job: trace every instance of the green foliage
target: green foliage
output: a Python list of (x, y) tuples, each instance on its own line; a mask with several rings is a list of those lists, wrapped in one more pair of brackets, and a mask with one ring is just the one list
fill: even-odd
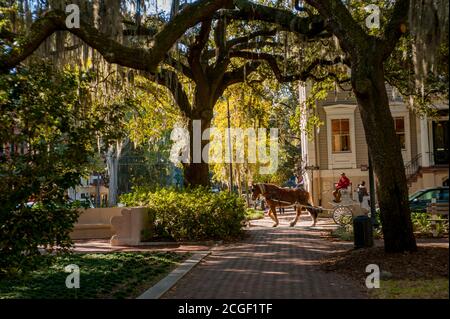
[(425, 235), (430, 235), (433, 231), (434, 226), (439, 237), (446, 232), (448, 232), (448, 220), (441, 216), (438, 217), (439, 220), (442, 220), (442, 222), (436, 222), (433, 227), (433, 223), (430, 219), (430, 215), (425, 213), (416, 213), (411, 213), (411, 218), (413, 225), (414, 232), (418, 232)]
[(331, 235), (334, 237), (341, 239), (339, 240), (348, 241), (353, 241), (354, 236), (353, 231), (353, 226), (351, 223), (343, 226), (339, 226), (339, 227), (332, 231)]
[[(61, 256), (43, 255), (37, 261), (37, 269), (29, 273), (25, 276), (0, 279), (0, 299), (22, 298), (29, 299), (58, 299), (123, 298), (135, 298), (190, 255), (171, 252), (133, 253), (116, 252), (114, 253), (100, 254), (96, 253), (88, 254), (66, 254)], [(64, 283), (68, 273), (63, 269), (70, 264), (74, 264), (80, 267), (80, 289), (67, 289)]]
[[(423, 236), (431, 236), (433, 232), (433, 226), (438, 236), (442, 236), (443, 234), (448, 233), (448, 219), (442, 216), (438, 216), (437, 220), (438, 219), (443, 221), (439, 222), (436, 222), (434, 226), (432, 221), (429, 219), (431, 218), (430, 214), (419, 212), (411, 212), (411, 219), (413, 227), (413, 231)], [(380, 220), (379, 212), (377, 212), (376, 217), (377, 222), (380, 226), (377, 231), (381, 238), (382, 228)]]
[(264, 218), (264, 212), (259, 210), (256, 210), (252, 208), (247, 208), (245, 214), (247, 220), (253, 220), (260, 219)]
[[(40, 63), (21, 69), (16, 72), (0, 76), (0, 145), (4, 147), (0, 155), (0, 232), (0, 274), (25, 271), (33, 267), (33, 262), (40, 254), (38, 248), (51, 248), (56, 246), (64, 250), (72, 246), (69, 234), (78, 215), (74, 205), (68, 206), (65, 196), (65, 190), (78, 184), (81, 176), (86, 174), (86, 169), (93, 151), (91, 146), (92, 132), (100, 128), (97, 118), (79, 103), (83, 88), (83, 81), (78, 73), (66, 71), (57, 73), (48, 64)], [(37, 203), (32, 207), (26, 203), (31, 201)]]
[(421, 278), (417, 278), (413, 280), (409, 279), (400, 279), (380, 280), (380, 289), (371, 289), (370, 294), (371, 298), (382, 299), (449, 299), (449, 282), (448, 277), (438, 277), (429, 279)]
[[(119, 193), (128, 193), (134, 186), (144, 186), (154, 190), (159, 187), (163, 187), (172, 185), (176, 183), (182, 185), (182, 170), (178, 168), (169, 160), (171, 147), (170, 135), (170, 131), (166, 129), (162, 134), (164, 135), (155, 142), (147, 145), (137, 146), (129, 142), (123, 151), (119, 163), (120, 167), (119, 174)], [(176, 177), (179, 177), (177, 181)]]
[(149, 209), (149, 214), (154, 214), (156, 219), (155, 226), (155, 234), (157, 237), (179, 241), (186, 240), (208, 240), (212, 239), (217, 240), (238, 238), (242, 233), (242, 223), (245, 219), (245, 209), (243, 199), (236, 195), (226, 192), (212, 193), (206, 188), (199, 187), (182, 190), (170, 189), (162, 189), (152, 192), (147, 191), (145, 188), (137, 188), (131, 193), (120, 196), (120, 201), (128, 206), (147, 206)]
[(423, 85), (419, 85), (415, 82), (418, 76), (415, 72), (414, 57), (412, 47), (412, 37), (408, 36), (400, 39), (395, 49), (391, 55), (386, 61), (385, 66), (385, 74), (386, 80), (391, 86), (395, 87), (410, 105), (413, 111), (420, 115), (426, 115), (430, 117), (436, 117), (438, 113), (433, 105), (437, 102), (448, 100), (449, 95), (448, 84), (449, 80), (448, 61), (448, 43), (442, 43), (438, 49), (436, 59), (432, 66), (433, 72), (427, 72), (425, 77), (421, 81)]

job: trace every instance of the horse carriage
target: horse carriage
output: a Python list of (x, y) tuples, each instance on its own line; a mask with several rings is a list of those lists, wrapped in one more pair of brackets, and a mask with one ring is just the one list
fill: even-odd
[(290, 226), (293, 227), (297, 222), (303, 208), (309, 212), (313, 220), (313, 224), (310, 226), (315, 226), (319, 214), (324, 211), (331, 211), (333, 220), (337, 225), (345, 225), (351, 223), (354, 217), (361, 215), (367, 215), (369, 211), (368, 208), (368, 198), (365, 198), (362, 204), (352, 199), (350, 190), (345, 189), (341, 190), (341, 201), (337, 203), (330, 202), (334, 209), (328, 209), (321, 207), (312, 205), (310, 194), (306, 191), (302, 189), (290, 189), (282, 188), (272, 184), (266, 184), (262, 183), (253, 185), (252, 190), (252, 199), (256, 200), (260, 195), (264, 197), (269, 207), (269, 216), (275, 221), (274, 227), (278, 226), (278, 220), (276, 212), (277, 207), (287, 208), (293, 206), (297, 213), (295, 218), (291, 221)]
[(351, 191), (342, 188), (341, 193), (341, 202), (338, 203), (330, 202), (334, 209), (322, 209), (324, 210), (331, 211), (333, 220), (335, 223), (342, 226), (348, 224), (352, 223), (353, 217), (362, 215), (366, 215), (369, 213), (369, 209), (368, 196), (364, 197), (362, 204), (354, 200), (351, 195)]

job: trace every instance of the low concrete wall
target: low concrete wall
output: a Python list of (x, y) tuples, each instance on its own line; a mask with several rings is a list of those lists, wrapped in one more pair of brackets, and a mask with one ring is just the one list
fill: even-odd
[[(126, 245), (139, 245), (143, 241), (144, 237), (150, 236), (153, 229), (154, 222), (154, 218), (149, 215), (148, 208), (144, 207), (138, 207), (134, 208), (124, 208), (120, 216), (113, 216), (111, 219), (111, 223), (115, 232), (110, 241), (111, 246)], [(147, 231), (147, 234), (143, 234), (143, 230)]]
[(72, 239), (108, 239), (115, 234), (113, 228), (111, 224), (111, 218), (115, 216), (120, 216), (124, 208), (120, 207), (116, 207), (112, 208), (91, 208), (82, 210), (81, 214), (70, 235)]

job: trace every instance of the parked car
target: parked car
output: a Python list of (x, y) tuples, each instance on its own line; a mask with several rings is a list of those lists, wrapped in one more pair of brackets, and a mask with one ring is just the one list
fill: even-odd
[(215, 193), (219, 193), (220, 192), (220, 188), (218, 187), (212, 187), (211, 190), (211, 192)]
[(95, 206), (91, 199), (85, 198), (81, 198), (83, 199), (73, 200), (71, 199), (66, 203), (72, 207), (81, 208), (95, 208)]
[(432, 199), (435, 198), (437, 202), (448, 203), (449, 199), (449, 186), (444, 186), (442, 187), (438, 187), (426, 188), (418, 191), (413, 194), (409, 197), (409, 203), (411, 212), (420, 212), (425, 213), (428, 204), (431, 203)]
[[(95, 207), (94, 203), (89, 199), (85, 198), (84, 199), (76, 200), (68, 199), (64, 206), (74, 208), (95, 208)], [(40, 202), (30, 201), (24, 205), (30, 208), (38, 208), (41, 206)]]

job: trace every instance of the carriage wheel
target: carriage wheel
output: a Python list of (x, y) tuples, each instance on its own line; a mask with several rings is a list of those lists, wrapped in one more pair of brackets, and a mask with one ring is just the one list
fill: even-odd
[(346, 206), (337, 206), (333, 211), (333, 219), (336, 224), (343, 226), (351, 223), (352, 221), (353, 214), (350, 208)]

